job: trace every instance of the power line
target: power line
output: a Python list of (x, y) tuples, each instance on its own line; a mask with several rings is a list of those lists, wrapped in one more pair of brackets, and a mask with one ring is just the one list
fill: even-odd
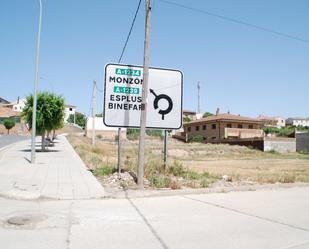
[(123, 48), (120, 56), (118, 60), (118, 63), (120, 63), (122, 59), (124, 53), (128, 42), (132, 31), (134, 26), (137, 15), (141, 4), (141, 1), (143, 0), (139, 0), (139, 2), (134, 16), (130, 29), (128, 34)]
[(309, 40), (308, 40), (298, 37), (292, 35), (277, 31), (267, 28), (253, 24), (237, 19), (225, 16), (196, 8), (188, 6), (174, 2), (166, 0), (159, 0), (162, 2), (171, 5), (186, 9), (204, 14), (210, 16), (218, 18), (227, 21), (243, 25), (266, 32), (270, 33), (287, 38), (299, 41), (306, 43), (309, 43)]

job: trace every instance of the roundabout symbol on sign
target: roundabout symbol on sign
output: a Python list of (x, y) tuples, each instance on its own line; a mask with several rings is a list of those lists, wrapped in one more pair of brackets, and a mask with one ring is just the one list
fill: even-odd
[(172, 100), (169, 96), (165, 94), (161, 94), (157, 95), (152, 88), (151, 90), (150, 88), (150, 92), (155, 96), (154, 102), (153, 103), (154, 109), (158, 109), (159, 108), (158, 103), (160, 100), (165, 99), (168, 103), (168, 107), (165, 109), (163, 110), (161, 109), (157, 112), (162, 115), (162, 120), (164, 120), (164, 115), (170, 113), (173, 108), (173, 104)]

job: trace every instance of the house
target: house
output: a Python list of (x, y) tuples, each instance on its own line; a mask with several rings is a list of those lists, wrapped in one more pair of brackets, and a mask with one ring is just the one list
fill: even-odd
[(202, 118), (203, 114), (202, 113), (198, 113), (193, 111), (187, 110), (183, 110), (183, 118), (187, 118), (186, 117), (190, 119), (191, 120), (196, 120)]
[(24, 108), (26, 103), (26, 99), (20, 99), (19, 96), (17, 100), (13, 102), (8, 105), (9, 106), (11, 107), (13, 111), (20, 112), (22, 112)]
[(0, 97), (0, 105), (5, 105), (11, 103), (5, 99)]
[(289, 125), (296, 126), (309, 127), (309, 118), (297, 117), (292, 117), (294, 118), (290, 118), (286, 119), (286, 124)]
[(14, 119), (16, 123), (19, 123), (20, 121), (20, 113), (12, 110), (10, 107), (4, 106), (0, 106), (0, 123), (2, 124), (5, 119)]
[(64, 122), (67, 123), (68, 123), (67, 121), (69, 117), (71, 114), (74, 115), (75, 115), (76, 110), (76, 106), (67, 104), (65, 104), (65, 109)]
[(259, 120), (263, 122), (263, 126), (265, 127), (276, 128), (280, 128), (285, 127), (286, 123), (284, 118), (278, 116), (272, 117), (264, 116), (260, 115), (256, 118)]
[[(95, 135), (98, 136), (99, 136), (104, 139), (109, 139), (114, 140), (117, 138), (118, 134), (118, 128), (116, 127), (108, 127), (104, 125), (102, 117), (95, 117), (94, 121), (94, 125)], [(86, 126), (85, 131), (86, 129), (86, 136), (90, 138), (92, 137), (93, 122), (93, 118), (91, 117), (90, 116), (87, 120)], [(121, 138), (126, 139), (126, 131), (128, 131), (124, 128), (122, 128), (121, 131)]]
[(186, 136), (186, 140), (198, 135), (203, 136), (205, 142), (220, 142), (233, 139), (236, 140), (244, 139), (248, 139), (263, 138), (265, 133), (261, 129), (263, 125), (263, 122), (257, 119), (247, 117), (243, 117), (239, 115), (234, 115), (227, 113), (223, 114), (219, 114), (211, 116), (190, 122), (184, 124), (184, 135)]
[(9, 119), (14, 119), (15, 121), (15, 126), (10, 130), (10, 134), (21, 135), (29, 135), (29, 131), (26, 125), (23, 120), (20, 116), (20, 112), (13, 111), (10, 107), (4, 106), (0, 106), (0, 134), (5, 134), (8, 132), (7, 131), (3, 124), (4, 120)]

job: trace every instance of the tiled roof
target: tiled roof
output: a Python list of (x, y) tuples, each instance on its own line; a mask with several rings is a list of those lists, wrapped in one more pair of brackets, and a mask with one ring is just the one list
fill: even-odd
[(186, 125), (188, 125), (198, 123), (205, 123), (217, 121), (231, 121), (248, 122), (257, 123), (261, 123), (263, 122), (259, 120), (254, 118), (245, 117), (237, 115), (230, 114), (226, 113), (227, 114), (221, 114), (210, 116), (187, 123), (183, 124)]
[(277, 119), (282, 119), (280, 118), (284, 119), (282, 117), (278, 116), (268, 117), (270, 116), (258, 116), (257, 119), (260, 120), (272, 120), (277, 121)]
[(13, 111), (11, 108), (4, 107), (0, 107), (0, 117), (2, 118), (6, 118), (20, 116), (20, 113), (18, 112)]
[(187, 110), (185, 110), (184, 108), (183, 113), (196, 114), (196, 112), (195, 111)]

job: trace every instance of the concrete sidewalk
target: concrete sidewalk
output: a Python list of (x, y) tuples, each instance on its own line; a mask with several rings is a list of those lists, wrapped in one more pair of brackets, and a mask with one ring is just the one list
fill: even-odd
[(240, 192), (212, 194), (126, 199), (73, 200), (67, 201), (42, 200), (34, 201), (12, 200), (0, 198), (0, 234), (1, 248), (10, 249), (141, 249), (275, 249), (309, 249), (309, 208), (308, 187), (275, 190), (261, 190), (252, 192)]
[[(101, 185), (86, 167), (67, 140), (64, 136), (58, 136), (55, 142), (55, 146), (49, 148), (49, 152), (36, 152), (36, 164), (30, 164), (30, 140), (17, 143), (11, 146), (0, 154), (0, 196), (4, 197), (22, 199), (36, 199), (40, 198), (63, 199), (84, 199), (101, 198), (105, 195), (103, 187)], [(38, 150), (39, 143), (36, 145)]]

